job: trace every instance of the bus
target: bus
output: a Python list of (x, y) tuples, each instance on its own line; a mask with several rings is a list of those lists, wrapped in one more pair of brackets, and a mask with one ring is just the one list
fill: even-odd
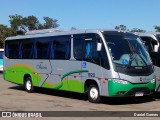
[(58, 90), (70, 91), (80, 93), (86, 93), (90, 102), (96, 103), (100, 102), (102, 96), (111, 97), (125, 97), (129, 96), (140, 97), (148, 95), (153, 95), (155, 88), (155, 80), (156, 78), (153, 65), (151, 60), (139, 37), (132, 33), (106, 29), (106, 30), (93, 29), (79, 30), (65, 31), (50, 29), (45, 30), (41, 30), (33, 31), (28, 32), (24, 35), (9, 37), (5, 40), (4, 70), (4, 80), (15, 83), (20, 85), (24, 85), (27, 92), (33, 92), (35, 87), (40, 87)]
[(160, 71), (160, 32), (148, 32), (144, 33), (140, 33), (136, 34), (139, 35), (142, 40), (143, 41), (146, 48), (147, 49), (150, 56), (152, 60), (154, 65), (155, 65), (155, 69), (156, 75), (157, 76), (156, 79), (156, 87), (155, 91), (158, 92), (160, 92), (160, 73), (159, 75)]
[(0, 72), (4, 71), (3, 70), (3, 61), (4, 49), (1, 48), (0, 51)]

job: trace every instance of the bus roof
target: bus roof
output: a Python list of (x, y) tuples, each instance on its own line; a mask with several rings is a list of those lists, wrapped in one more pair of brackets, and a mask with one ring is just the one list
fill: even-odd
[(102, 31), (116, 31), (118, 30), (108, 29), (90, 29), (76, 30), (64, 31), (56, 29), (45, 29), (41, 30), (36, 30), (27, 32), (25, 35), (19, 35), (11, 37), (6, 38), (6, 40), (22, 39), (29, 38), (44, 37), (50, 36), (63, 35), (77, 34), (90, 33), (98, 33)]
[(140, 33), (142, 32), (137, 32), (134, 34), (141, 36), (150, 36), (155, 35), (153, 36), (160, 35), (160, 32), (146, 32)]
[(160, 33), (160, 32), (146, 32), (142, 33), (134, 33), (137, 35), (141, 37), (150, 37), (157, 41), (158, 41), (156, 37), (158, 35), (159, 37)]

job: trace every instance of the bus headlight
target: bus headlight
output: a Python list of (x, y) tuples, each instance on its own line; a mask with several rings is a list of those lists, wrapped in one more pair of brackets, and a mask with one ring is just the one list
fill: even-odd
[(129, 84), (129, 82), (124, 80), (117, 79), (113, 79), (114, 82), (121, 84)]
[(155, 83), (155, 81), (157, 80), (153, 79), (149, 82), (154, 83)]

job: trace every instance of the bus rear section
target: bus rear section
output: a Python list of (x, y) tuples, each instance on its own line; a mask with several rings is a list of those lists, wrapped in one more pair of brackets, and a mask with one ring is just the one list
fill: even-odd
[(3, 58), (4, 54), (4, 49), (0, 49), (0, 70), (2, 73), (3, 69), (3, 60), (4, 62)]

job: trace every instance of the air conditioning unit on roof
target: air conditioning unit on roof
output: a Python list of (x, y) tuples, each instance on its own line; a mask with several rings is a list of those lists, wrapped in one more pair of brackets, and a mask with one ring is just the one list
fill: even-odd
[(55, 32), (64, 32), (62, 30), (51, 28), (53, 29), (49, 29), (35, 30), (29, 31), (25, 33), (25, 35), (29, 35), (42, 34), (50, 33)]

